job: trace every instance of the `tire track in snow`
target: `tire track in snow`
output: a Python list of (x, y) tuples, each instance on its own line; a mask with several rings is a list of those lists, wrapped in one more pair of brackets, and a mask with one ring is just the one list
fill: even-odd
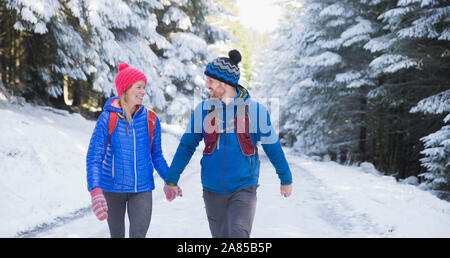
[[(319, 217), (332, 227), (336, 229), (341, 235), (336, 237), (382, 237), (386, 232), (382, 231), (379, 226), (371, 219), (369, 214), (356, 211), (339, 193), (331, 190), (318, 178), (314, 176), (314, 172), (295, 162), (290, 162), (289, 164), (293, 173), (294, 183), (303, 181), (302, 186), (306, 188), (304, 191), (309, 197), (305, 197), (312, 206), (316, 209), (318, 218)], [(289, 160), (299, 159), (298, 158), (289, 154), (288, 159)], [(305, 165), (311, 161), (305, 161)]]
[[(260, 187), (258, 189), (258, 196), (257, 209), (252, 231), (252, 237), (382, 237), (383, 233), (367, 214), (355, 211), (338, 192), (330, 190), (320, 179), (316, 177), (308, 164), (296, 161), (298, 157), (291, 155), (286, 155), (293, 174), (294, 186), (292, 197), (286, 198), (280, 196), (279, 189), (279, 180), (271, 163), (265, 154), (261, 153)], [(200, 181), (200, 167), (201, 151), (196, 151), (180, 180), (184, 196), (170, 203), (166, 201), (163, 193), (161, 180), (155, 177), (156, 187), (153, 197), (153, 211), (151, 223), (147, 237), (210, 237), (204, 206)], [(65, 219), (53, 225), (20, 236), (22, 237), (110, 237), (106, 222), (99, 223), (90, 210), (84, 210), (84, 215)], [(168, 163), (171, 158), (169, 154)]]

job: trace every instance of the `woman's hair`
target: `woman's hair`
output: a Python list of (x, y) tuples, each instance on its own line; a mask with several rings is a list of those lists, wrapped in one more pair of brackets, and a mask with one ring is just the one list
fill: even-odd
[(128, 88), (120, 97), (120, 104), (125, 114), (127, 121), (131, 121), (132, 117), (131, 110), (132, 107), (127, 103), (126, 98), (128, 90)]

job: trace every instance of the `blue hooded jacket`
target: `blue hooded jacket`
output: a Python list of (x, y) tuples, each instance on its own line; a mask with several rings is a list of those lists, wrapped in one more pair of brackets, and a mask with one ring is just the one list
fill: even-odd
[(166, 178), (166, 182), (177, 184), (181, 174), (189, 162), (196, 148), (205, 135), (204, 124), (205, 118), (212, 106), (218, 111), (218, 116), (221, 121), (219, 125), (224, 132), (220, 133), (216, 148), (212, 154), (203, 155), (201, 162), (201, 181), (204, 189), (222, 194), (231, 193), (248, 186), (253, 186), (258, 184), (260, 164), (258, 154), (247, 156), (243, 155), (234, 127), (234, 121), (238, 106), (249, 103), (250, 134), (254, 147), (259, 140), (274, 167), (282, 184), (292, 184), (292, 175), (280, 143), (271, 122), (267, 109), (262, 105), (252, 100), (247, 90), (239, 85), (237, 89), (238, 95), (232, 102), (226, 105), (221, 101), (205, 100), (197, 106), (192, 114), (186, 130), (182, 137)]
[(110, 137), (110, 141), (107, 150), (109, 116), (111, 112), (116, 112), (124, 117), (124, 113), (122, 109), (111, 105), (112, 101), (118, 99), (118, 97), (112, 97), (107, 102), (102, 113), (99, 117), (90, 141), (86, 159), (87, 173), (87, 182), (89, 192), (94, 188), (100, 187), (103, 191), (129, 193), (151, 191), (155, 188), (153, 174), (153, 168), (157, 168), (156, 169), (161, 178), (165, 178), (169, 168), (163, 154), (161, 146), (161, 127), (159, 119), (157, 118), (153, 139), (151, 152), (150, 149), (150, 140), (147, 121), (147, 110), (143, 105), (136, 111), (131, 121), (127, 122), (124, 118), (119, 117), (115, 130)]

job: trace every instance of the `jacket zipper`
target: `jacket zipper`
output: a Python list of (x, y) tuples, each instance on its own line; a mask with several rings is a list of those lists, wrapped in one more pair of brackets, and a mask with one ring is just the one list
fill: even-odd
[(223, 183), (224, 194), (226, 194), (225, 181), (225, 171), (226, 167), (225, 169), (226, 159), (225, 161), (226, 157), (226, 132), (224, 132), (224, 141), (223, 154), (224, 152), (223, 157), (223, 170), (222, 185)]
[[(224, 131), (223, 134), (224, 139), (223, 156), (223, 171), (222, 182), (223, 186), (224, 194), (226, 194), (225, 181), (225, 172), (226, 166), (225, 168), (226, 160), (226, 131)], [(223, 112), (224, 118), (224, 126), (226, 129), (226, 106), (224, 109), (224, 114)], [(220, 133), (219, 136), (220, 138)]]
[(136, 162), (136, 142), (135, 131), (133, 119), (131, 119), (131, 124), (133, 132), (133, 136), (134, 150), (134, 169), (135, 181), (135, 185), (134, 189), (136, 193), (137, 191), (137, 179)]
[(113, 180), (115, 175), (114, 174), (114, 155), (113, 153), (112, 162), (112, 176)]

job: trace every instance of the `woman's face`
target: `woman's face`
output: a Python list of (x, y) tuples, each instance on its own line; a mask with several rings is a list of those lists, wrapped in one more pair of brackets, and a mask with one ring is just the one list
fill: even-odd
[(126, 99), (128, 104), (132, 107), (136, 106), (137, 105), (142, 105), (142, 102), (145, 95), (145, 82), (143, 81), (139, 81), (135, 83), (130, 87), (128, 88), (125, 94), (126, 94)]

